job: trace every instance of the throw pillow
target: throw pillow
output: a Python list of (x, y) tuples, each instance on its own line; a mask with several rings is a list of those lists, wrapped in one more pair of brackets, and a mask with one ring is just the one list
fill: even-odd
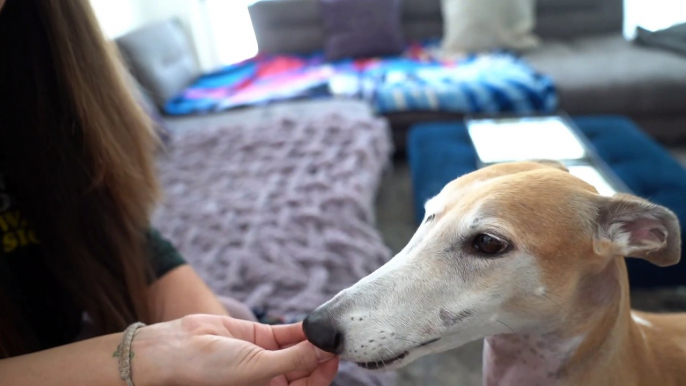
[(538, 39), (533, 33), (535, 22), (535, 0), (442, 0), (442, 11), (444, 23), (444, 35), (442, 45), (442, 52), (447, 56), (498, 49), (524, 50), (535, 47), (538, 43)]
[(682, 23), (662, 30), (654, 31), (650, 31), (641, 27), (637, 27), (635, 42), (637, 44), (669, 50), (686, 56), (686, 23)]
[(392, 55), (401, 53), (404, 48), (404, 44), (401, 27), (401, 15), (400, 0), (320, 0), (321, 10), (325, 33), (325, 53), (327, 60), (337, 60), (347, 58), (368, 57)]

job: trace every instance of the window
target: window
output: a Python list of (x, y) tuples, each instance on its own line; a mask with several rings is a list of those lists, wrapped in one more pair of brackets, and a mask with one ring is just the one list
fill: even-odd
[(255, 0), (205, 0), (206, 6), (206, 17), (209, 23), (209, 28), (211, 32), (214, 48), (216, 51), (216, 57), (220, 65), (232, 64), (251, 57), (257, 54), (257, 44), (248, 10), (248, 6)]
[(673, 25), (686, 22), (686, 1), (682, 0), (624, 0), (624, 10), (625, 14), (624, 21), (624, 34), (626, 38), (631, 39), (635, 36), (636, 27), (639, 26), (648, 30), (653, 31), (667, 28)]

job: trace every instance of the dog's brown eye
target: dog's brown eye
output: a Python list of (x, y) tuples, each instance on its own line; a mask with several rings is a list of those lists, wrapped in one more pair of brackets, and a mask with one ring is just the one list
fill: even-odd
[(493, 236), (486, 234), (479, 234), (474, 238), (473, 243), (473, 247), (478, 251), (484, 254), (491, 255), (495, 255), (503, 252), (507, 249), (508, 245), (507, 243)]

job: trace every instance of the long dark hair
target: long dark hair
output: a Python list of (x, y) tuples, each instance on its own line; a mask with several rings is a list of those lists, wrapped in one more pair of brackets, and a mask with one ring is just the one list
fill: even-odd
[[(146, 301), (147, 265), (144, 231), (149, 225), (149, 216), (158, 193), (153, 160), (156, 141), (151, 125), (129, 90), (115, 47), (104, 39), (88, 0), (8, 0), (0, 14), (0, 152), (6, 156), (6, 177), (16, 194), (17, 204), (35, 231), (50, 268), (75, 299), (90, 315), (101, 333), (120, 331), (130, 322), (148, 319), (148, 306)], [(8, 304), (0, 304), (0, 358), (24, 353), (21, 342), (12, 342), (18, 328), (6, 312)]]

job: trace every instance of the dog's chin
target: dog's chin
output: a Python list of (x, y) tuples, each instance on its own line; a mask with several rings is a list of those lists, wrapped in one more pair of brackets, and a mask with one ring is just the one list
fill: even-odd
[(421, 357), (434, 352), (430, 348), (435, 342), (434, 340), (433, 342), (404, 351), (394, 355), (383, 358), (379, 357), (376, 361), (366, 362), (359, 362), (353, 359), (343, 358), (344, 359), (352, 360), (357, 365), (368, 370), (375, 371), (393, 371), (403, 367), (411, 363), (415, 360)]
[(435, 354), (454, 349), (473, 341), (480, 339), (490, 334), (484, 335), (478, 332), (471, 334), (466, 334), (458, 332), (458, 333), (449, 334), (426, 342), (418, 346), (391, 355), (390, 350), (388, 356), (383, 358), (379, 357), (376, 361), (366, 362), (360, 362), (358, 358), (342, 356), (342, 359), (353, 362), (363, 368), (374, 371), (392, 371), (403, 367), (411, 363), (417, 359), (430, 354)]
[(392, 357), (382, 358), (377, 359), (379, 360), (368, 362), (354, 362), (359, 366), (368, 370), (379, 371), (389, 371), (397, 369), (402, 367), (406, 364), (411, 362), (411, 360), (408, 360), (410, 355), (410, 351), (405, 351)]

